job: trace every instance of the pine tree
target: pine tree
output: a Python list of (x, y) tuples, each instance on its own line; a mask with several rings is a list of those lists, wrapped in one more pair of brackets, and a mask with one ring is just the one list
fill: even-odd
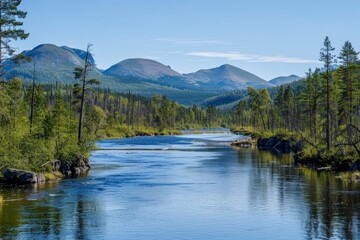
[(285, 124), (288, 129), (289, 129), (292, 127), (291, 123), (293, 118), (294, 104), (294, 95), (291, 87), (290, 85), (285, 89), (284, 93), (283, 102), (283, 115), (285, 118)]
[(245, 123), (245, 119), (246, 109), (247, 105), (245, 100), (241, 100), (238, 105), (236, 109), (236, 113), (239, 117), (240, 119), (242, 129), (243, 128)]
[(84, 68), (80, 67), (76, 67), (74, 71), (75, 79), (81, 80), (81, 84), (78, 83), (74, 84), (74, 93), (79, 96), (78, 97), (80, 102), (79, 113), (78, 135), (78, 143), (79, 145), (82, 141), (82, 132), (84, 121), (85, 104), (86, 98), (86, 93), (89, 86), (90, 85), (96, 84), (100, 84), (99, 80), (93, 79), (88, 79), (88, 76), (89, 72), (93, 66), (90, 60), (91, 44), (88, 44), (84, 62)]
[(263, 128), (265, 131), (267, 128), (265, 118), (265, 114), (269, 108), (270, 107), (271, 99), (269, 94), (267, 90), (266, 89), (262, 89), (258, 91), (251, 87), (248, 87), (248, 92), (250, 99), (251, 108), (254, 113), (257, 112), (259, 113)]
[(330, 107), (331, 95), (331, 89), (332, 79), (331, 68), (333, 63), (335, 63), (335, 57), (336, 56), (331, 53), (336, 49), (334, 48), (333, 48), (330, 41), (328, 37), (326, 37), (324, 42), (324, 46), (321, 50), (320, 55), (320, 61), (324, 62), (324, 65), (325, 71), (323, 75), (324, 80), (325, 94), (325, 101), (326, 121), (325, 125), (326, 131), (326, 147), (328, 151), (330, 150), (331, 142), (331, 111)]
[(282, 124), (282, 120), (284, 119), (283, 113), (284, 101), (284, 87), (282, 84), (279, 89), (276, 97), (275, 98), (275, 105), (277, 109), (277, 112), (280, 118), (279, 121), (280, 121), (280, 125)]
[(12, 57), (15, 51), (10, 45), (11, 40), (19, 40), (17, 39), (24, 40), (30, 35), (23, 30), (19, 28), (23, 25), (22, 19), (26, 17), (27, 13), (18, 9), (18, 6), (21, 4), (22, 0), (0, 0), (0, 88), (3, 80), (3, 65), (4, 59), (8, 57)]
[(346, 41), (342, 48), (342, 49), (338, 58), (340, 59), (341, 66), (339, 70), (341, 78), (343, 84), (342, 89), (342, 93), (343, 91), (341, 102), (345, 117), (349, 135), (350, 137), (352, 132), (351, 127), (353, 123), (354, 107), (356, 104), (356, 91), (355, 91), (358, 87), (358, 82), (356, 77), (356, 73), (359, 68), (357, 64), (358, 58), (358, 52), (355, 51), (352, 45), (349, 41)]
[(320, 77), (319, 78), (320, 69), (317, 68), (313, 73), (310, 68), (306, 74), (306, 78), (304, 80), (304, 88), (301, 94), (300, 99), (302, 106), (303, 104), (302, 112), (304, 115), (303, 121), (308, 123), (309, 130), (310, 135), (314, 138), (316, 144), (317, 139), (318, 123), (317, 118), (318, 120), (318, 112), (319, 100), (322, 94), (321, 88)]
[(169, 123), (171, 107), (171, 103), (168, 98), (164, 95), (161, 100), (161, 105), (159, 111), (162, 122), (162, 125), (160, 129), (162, 130), (166, 127), (171, 125)]

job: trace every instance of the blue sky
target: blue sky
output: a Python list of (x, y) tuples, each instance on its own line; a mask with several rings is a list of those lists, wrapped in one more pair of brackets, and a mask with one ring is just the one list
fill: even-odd
[(303, 75), (307, 69), (322, 65), (318, 63), (319, 53), (324, 39), (328, 34), (337, 54), (345, 40), (350, 40), (356, 49), (360, 50), (359, 12), (360, 1), (355, 0), (198, 0), (41, 0), (24, 0), (19, 9), (27, 11), (28, 15), (24, 22), (24, 28), (31, 34), (27, 40), (12, 43), (21, 50), (27, 50), (43, 43), (49, 43), (84, 49), (88, 43), (94, 44), (93, 51), (99, 68), (105, 69), (122, 60), (129, 58), (150, 58), (161, 62), (182, 73), (187, 73), (202, 69), (215, 67), (227, 63), (251, 72), (267, 80), (278, 76), (294, 74)]

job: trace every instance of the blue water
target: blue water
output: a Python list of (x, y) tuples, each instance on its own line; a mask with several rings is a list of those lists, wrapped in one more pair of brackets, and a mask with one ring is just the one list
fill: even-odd
[(308, 239), (359, 239), (359, 187), (346, 185), (335, 179), (332, 173), (319, 174), (301, 170), (293, 166), (292, 155), (274, 155), (254, 149), (234, 149), (228, 143), (242, 137), (228, 133), (189, 134), (181, 136), (141, 137), (126, 139), (98, 141), (97, 145), (100, 150), (92, 153), (90, 160), (92, 169), (87, 177), (65, 180), (58, 184), (22, 189), (0, 189), (0, 238), (65, 239)]

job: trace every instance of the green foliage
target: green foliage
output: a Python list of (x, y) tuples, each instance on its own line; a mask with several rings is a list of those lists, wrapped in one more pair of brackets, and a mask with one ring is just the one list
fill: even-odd
[[(0, 84), (2, 83), (3, 73), (3, 63), (6, 58), (12, 58), (14, 54), (15, 49), (11, 47), (10, 42), (13, 40), (19, 40), (17, 39), (24, 40), (30, 35), (20, 28), (24, 24), (21, 20), (26, 17), (27, 13), (18, 9), (18, 8), (22, 1), (20, 0), (1, 0), (0, 3), (0, 48), (2, 51), (0, 55)], [(13, 59), (16, 63), (24, 59), (21, 54)]]
[(21, 154), (28, 162), (31, 165), (32, 169), (37, 170), (41, 169), (42, 164), (43, 164), (48, 161), (53, 160), (54, 153), (54, 149), (53, 142), (49, 141), (47, 141), (44, 139), (40, 139), (35, 136), (31, 135), (25, 135), (21, 140), (19, 145), (19, 149)]
[[(189, 128), (229, 126), (229, 119), (222, 114), (217, 108), (210, 106), (206, 109), (195, 106), (186, 107), (170, 100), (165, 96), (155, 95), (151, 98), (128, 94), (114, 93), (108, 90), (96, 90), (88, 91), (85, 98), (82, 134), (83, 141), (79, 144), (77, 134), (79, 115), (79, 102), (77, 96), (79, 96), (72, 86), (68, 85), (46, 85), (38, 84), (23, 86), (20, 79), (16, 78), (8, 82), (0, 92), (0, 139), (2, 143), (0, 147), (0, 170), (10, 167), (36, 171), (47, 171), (45, 163), (54, 159), (75, 161), (82, 155), (88, 156), (90, 150), (95, 148), (95, 140), (101, 138), (180, 134), (180, 129)], [(33, 107), (33, 121), (30, 125), (30, 107)]]
[[(358, 55), (349, 41), (345, 42), (339, 55), (341, 66), (333, 70), (335, 59), (334, 50), (328, 37), (326, 37), (323, 48), (321, 49), (320, 58), (324, 65), (323, 69), (309, 70), (306, 74), (306, 78), (293, 84), (267, 90), (256, 90), (252, 88), (248, 89), (248, 98), (243, 98), (232, 112), (232, 122), (243, 131), (256, 137), (266, 137), (276, 135), (296, 139), (305, 145), (302, 155), (304, 159), (310, 159), (318, 162), (325, 161), (338, 161), (349, 160), (353, 161), (359, 159), (360, 155), (360, 67)], [(269, 94), (273, 100), (271, 102)]]

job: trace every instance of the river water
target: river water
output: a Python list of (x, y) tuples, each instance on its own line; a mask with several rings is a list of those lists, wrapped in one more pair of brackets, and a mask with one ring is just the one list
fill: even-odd
[(188, 134), (181, 136), (145, 137), (101, 141), (96, 144), (103, 150), (94, 151), (90, 159), (93, 168), (87, 177), (65, 180), (59, 183), (15, 188), (0, 188), (0, 239), (188, 239), (360, 239), (360, 186), (342, 182), (329, 172), (318, 173), (294, 167), (292, 156), (287, 154), (280, 155), (254, 149), (234, 149), (228, 143), (241, 137), (226, 132), (222, 133)]

